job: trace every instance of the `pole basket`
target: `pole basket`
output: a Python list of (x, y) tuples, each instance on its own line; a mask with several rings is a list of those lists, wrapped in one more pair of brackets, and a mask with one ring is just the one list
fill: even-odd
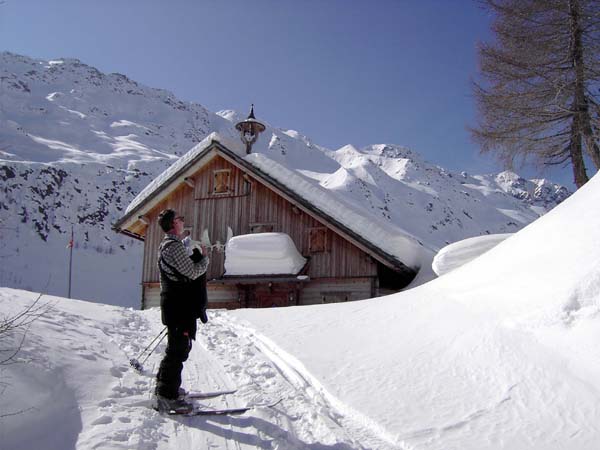
[(131, 358), (129, 361), (131, 367), (136, 371), (140, 373), (144, 372), (143, 371), (143, 365), (135, 358)]

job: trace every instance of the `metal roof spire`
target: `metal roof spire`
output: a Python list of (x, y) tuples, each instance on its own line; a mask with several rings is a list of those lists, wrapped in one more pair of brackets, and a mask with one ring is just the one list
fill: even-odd
[(252, 146), (256, 141), (258, 139), (258, 135), (266, 129), (265, 125), (256, 120), (254, 113), (254, 106), (252, 103), (250, 113), (247, 119), (236, 124), (235, 127), (240, 133), (242, 142), (246, 143), (246, 153), (250, 155)]

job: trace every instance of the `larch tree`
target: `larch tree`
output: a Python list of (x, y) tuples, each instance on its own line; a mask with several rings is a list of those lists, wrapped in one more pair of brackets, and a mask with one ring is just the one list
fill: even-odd
[(472, 83), (479, 114), (478, 125), (470, 129), (473, 138), (481, 147), (482, 152), (494, 153), (506, 167), (512, 167), (515, 161), (534, 162), (539, 166), (561, 164), (572, 166), (575, 184), (580, 188), (589, 178), (585, 163), (594, 165), (596, 172), (600, 166), (600, 0), (482, 0), (483, 5), (495, 15), (492, 25), (493, 41), (479, 45), (480, 81)]

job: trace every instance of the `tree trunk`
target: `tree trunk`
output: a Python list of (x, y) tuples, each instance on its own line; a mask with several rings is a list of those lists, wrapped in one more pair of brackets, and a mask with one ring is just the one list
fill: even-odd
[(579, 188), (583, 186), (589, 179), (587, 175), (582, 150), (582, 139), (579, 122), (579, 115), (575, 114), (573, 118), (573, 121), (571, 125), (571, 137), (569, 147), (570, 158), (572, 163), (573, 172), (575, 185)]
[(600, 169), (600, 149), (594, 135), (591, 124), (591, 120), (590, 115), (588, 110), (582, 117), (583, 122), (582, 125), (582, 131), (585, 138), (586, 146), (594, 164), (596, 169)]
[(575, 131), (580, 134), (579, 141), (580, 143), (578, 147), (581, 149), (581, 135), (585, 136), (585, 146), (596, 168), (600, 170), (600, 150), (594, 138), (591, 123), (589, 108), (589, 103), (585, 91), (585, 77), (583, 51), (581, 20), (580, 16), (581, 12), (581, 8), (579, 0), (569, 0), (569, 7), (571, 34), (571, 53), (572, 63), (575, 70), (574, 115), (577, 117), (574, 122), (577, 126)]

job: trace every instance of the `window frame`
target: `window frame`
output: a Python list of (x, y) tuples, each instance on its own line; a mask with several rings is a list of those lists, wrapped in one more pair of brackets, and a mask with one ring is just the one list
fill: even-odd
[[(231, 186), (231, 169), (219, 169), (213, 170), (212, 185), (211, 195), (227, 195), (233, 193)], [(226, 190), (217, 191), (217, 188), (223, 186)], [(224, 180), (219, 180), (220, 176), (225, 178), (225, 183), (221, 182)]]
[[(327, 227), (311, 227), (308, 231), (308, 247), (309, 253), (313, 254), (318, 253), (328, 253), (330, 249), (329, 248), (330, 243), (329, 240), (329, 231)], [(316, 249), (313, 245), (315, 241), (313, 236), (318, 236), (316, 233), (322, 234), (322, 243)]]

